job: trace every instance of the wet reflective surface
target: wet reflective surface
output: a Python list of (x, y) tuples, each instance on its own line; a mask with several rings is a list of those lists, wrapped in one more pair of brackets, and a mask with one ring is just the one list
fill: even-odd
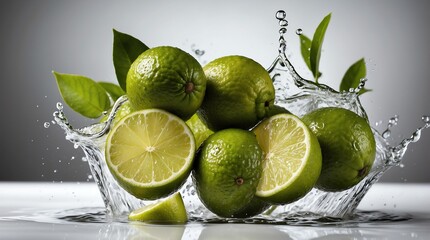
[(306, 223), (298, 223), (288, 219), (282, 224), (205, 223), (192, 222), (185, 225), (150, 225), (138, 222), (118, 221), (112, 221), (104, 215), (103, 204), (96, 185), (91, 183), (0, 183), (0, 239), (346, 239), (428, 239), (430, 232), (430, 184), (375, 184), (358, 207), (359, 211), (354, 219), (340, 220), (327, 218), (324, 225), (320, 219), (315, 223), (310, 220)]

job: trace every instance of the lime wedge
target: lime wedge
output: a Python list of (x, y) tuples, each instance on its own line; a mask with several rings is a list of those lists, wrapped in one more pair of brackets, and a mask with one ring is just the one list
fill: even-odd
[(107, 137), (105, 154), (107, 164), (112, 174), (122, 187), (137, 198), (152, 200), (167, 196), (178, 189), (186, 179), (190, 173), (195, 151), (195, 141), (191, 131), (182, 119), (174, 115), (163, 110), (155, 109), (147, 109), (131, 113), (123, 118), (116, 124)]
[(196, 144), (196, 149), (198, 149), (203, 142), (212, 134), (215, 133), (207, 127), (200, 119), (197, 114), (194, 114), (190, 119), (186, 121), (187, 127), (188, 125), (194, 135), (195, 140)]
[(263, 171), (257, 188), (256, 195), (265, 201), (277, 204), (283, 204), (290, 203), (297, 200), (302, 197), (312, 189), (316, 182), (320, 174), (322, 162), (321, 150), (317, 139), (314, 135), (302, 121), (294, 115), (288, 114), (277, 114), (261, 122), (252, 130), (256, 135), (259, 143), (264, 153), (263, 167)]
[(129, 220), (138, 221), (150, 222), (151, 223), (177, 224), (186, 223), (188, 219), (186, 210), (181, 196), (178, 191), (171, 196), (163, 200), (156, 203), (150, 204), (136, 210), (132, 211), (129, 215)]

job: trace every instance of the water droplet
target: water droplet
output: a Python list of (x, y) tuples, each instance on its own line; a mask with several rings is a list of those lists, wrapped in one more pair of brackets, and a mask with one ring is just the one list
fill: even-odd
[(300, 28), (299, 27), (296, 31), (297, 36), (298, 35), (301, 35), (303, 32), (304, 31)]
[(275, 17), (276, 15), (276, 19), (281, 20), (285, 18), (286, 16), (286, 12), (282, 10), (278, 10), (280, 11), (277, 11)]
[[(287, 29), (283, 27), (284, 28), (280, 28), (279, 33), (282, 35), (286, 33), (287, 31)], [(282, 38), (284, 41), (286, 40), (282, 37)]]
[(360, 145), (358, 141), (353, 141), (353, 146), (354, 150), (359, 151), (360, 151)]
[(89, 176), (86, 178), (91, 179), (94, 177), (92, 175), (87, 175)]
[(44, 125), (45, 128), (49, 128), (50, 127), (50, 123), (49, 122), (45, 122)]
[(382, 133), (382, 137), (385, 139), (389, 138), (391, 135), (391, 131), (387, 129), (388, 130), (386, 130)]
[(422, 117), (422, 121), (427, 124), (429, 124), (430, 122), (430, 116), (425, 115), (423, 116)]
[(55, 170), (53, 170), (54, 173), (58, 173), (57, 172), (56, 168)]
[(195, 48), (194, 52), (197, 56), (201, 56), (205, 54), (205, 51), (204, 50), (196, 49)]
[(86, 157), (82, 157), (82, 159), (80, 159), (84, 162), (87, 162), (88, 161)]
[(63, 160), (58, 160), (59, 163), (63, 162), (61, 161)]
[(74, 160), (76, 158), (73, 156), (72, 155), (71, 160)]
[(288, 25), (288, 21), (284, 19), (283, 19), (279, 21), (279, 25), (282, 27), (287, 27)]
[(389, 123), (393, 125), (397, 125), (399, 119), (398, 115), (395, 115), (395, 116), (389, 119)]
[(59, 102), (57, 102), (56, 107), (57, 109), (61, 111), (62, 109), (63, 111), (63, 104)]

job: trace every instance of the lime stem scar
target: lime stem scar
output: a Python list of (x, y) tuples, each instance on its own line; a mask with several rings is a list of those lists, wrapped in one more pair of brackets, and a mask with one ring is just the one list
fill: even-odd
[(244, 179), (241, 177), (239, 177), (235, 179), (235, 183), (239, 186), (243, 184), (244, 183)]
[(187, 82), (185, 86), (185, 92), (188, 94), (194, 91), (194, 86), (193, 82)]

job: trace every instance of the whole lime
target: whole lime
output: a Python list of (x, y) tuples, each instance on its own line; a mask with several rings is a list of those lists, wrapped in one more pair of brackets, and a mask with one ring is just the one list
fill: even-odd
[(256, 189), (261, 175), (262, 167), (262, 151), (258, 143), (255, 135), (251, 132), (240, 129), (226, 129), (215, 133), (208, 137), (198, 152), (195, 161), (196, 165), (193, 172), (194, 179), (198, 195), (204, 205), (215, 214), (222, 217), (246, 217), (247, 215), (243, 210), (248, 207), (251, 202), (255, 197)]
[(165, 110), (174, 114), (185, 120), (189, 119), (197, 110), (200, 106), (204, 97), (206, 86), (206, 78), (202, 68), (198, 61), (189, 54), (178, 48), (167, 46), (163, 46), (150, 49), (144, 52), (133, 62), (127, 75), (126, 84), (127, 95), (132, 106), (136, 110), (152, 108), (157, 108)]
[(266, 117), (270, 117), (278, 114), (285, 113), (291, 114), (292, 113), (285, 108), (281, 106), (277, 105), (272, 105), (274, 106), (269, 107), (269, 109), (268, 109)]
[(327, 191), (342, 191), (351, 188), (365, 178), (371, 169), (375, 158), (376, 150), (376, 145), (373, 133), (367, 121), (352, 111), (341, 108), (331, 107), (327, 107), (316, 110), (305, 115), (302, 119), (309, 127), (317, 137), (322, 153), (322, 168), (321, 173), (316, 185), (317, 188)]
[(266, 70), (257, 62), (249, 58), (242, 56), (226, 56), (215, 60), (209, 63), (203, 68), (207, 78), (207, 84), (206, 95), (198, 113), (207, 126), (214, 131), (229, 128), (235, 128), (248, 129), (252, 127), (265, 117), (274, 103), (275, 92), (272, 80)]

